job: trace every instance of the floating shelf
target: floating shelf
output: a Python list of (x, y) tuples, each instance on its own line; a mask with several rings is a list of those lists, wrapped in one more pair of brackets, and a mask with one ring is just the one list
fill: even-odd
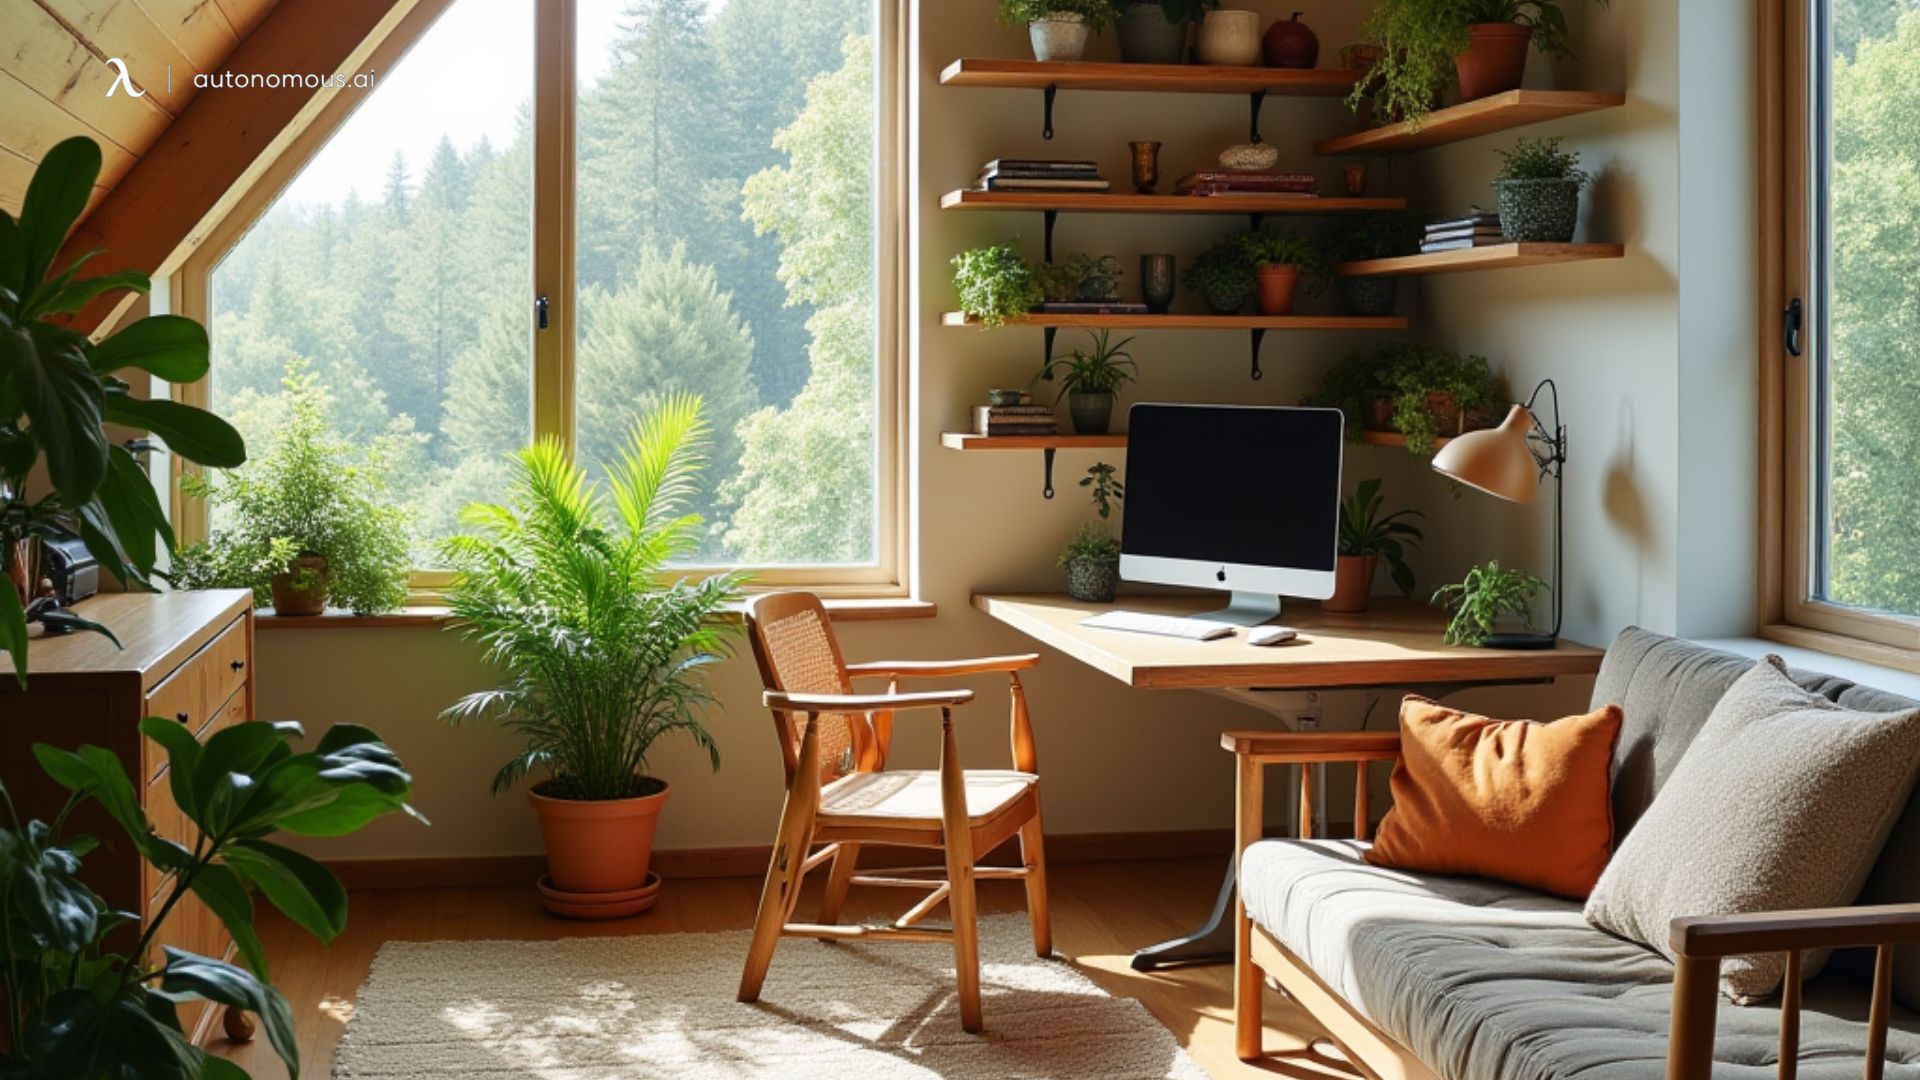
[[(1054, 328), (1253, 330), (1402, 330), (1409, 326), (1408, 318), (1399, 316), (1373, 317), (1332, 316), (1287, 316), (1176, 314), (1096, 314), (1034, 313), (1008, 318), (1007, 325)], [(945, 312), (941, 323), (948, 327), (978, 326), (978, 321), (959, 312)]]
[(1266, 93), (1278, 95), (1336, 97), (1348, 95), (1361, 73), (1343, 69), (1302, 69), (1021, 60), (986, 58), (962, 58), (951, 63), (941, 74), (942, 85), (1009, 88), (1202, 93)]
[(985, 436), (969, 433), (948, 432), (941, 435), (942, 446), (951, 449), (967, 451), (988, 450), (1021, 450), (1094, 449), (1124, 447), (1128, 441), (1125, 434), (1098, 435), (1006, 436)]
[(1398, 123), (1316, 142), (1313, 150), (1320, 155), (1384, 154), (1414, 151), (1582, 113), (1621, 106), (1625, 100), (1624, 94), (1586, 91), (1524, 90), (1509, 91), (1431, 112), (1418, 125)]
[(1620, 244), (1509, 243), (1497, 245), (1390, 258), (1341, 263), (1334, 265), (1334, 273), (1343, 276), (1412, 276), (1519, 267), (1624, 257), (1624, 246)]
[[(1398, 432), (1387, 432), (1363, 430), (1360, 437), (1361, 442), (1371, 445), (1401, 448), (1406, 447), (1406, 437)], [(1449, 443), (1452, 437), (1436, 437), (1432, 442), (1436, 449)]]
[(1318, 197), (1278, 194), (1241, 194), (1202, 196), (1095, 193), (1012, 192), (961, 189), (944, 194), (940, 203), (942, 210), (1023, 210), (1069, 212), (1228, 214), (1246, 215), (1338, 213), (1405, 210), (1408, 200), (1397, 197), (1366, 198)]

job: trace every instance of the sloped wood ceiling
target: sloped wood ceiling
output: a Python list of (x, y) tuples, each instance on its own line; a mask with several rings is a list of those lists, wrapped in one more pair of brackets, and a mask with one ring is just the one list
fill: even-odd
[[(50, 147), (73, 135), (88, 135), (102, 146), (103, 169), (93, 202), (97, 203), (128, 173), (186, 107), (194, 92), (194, 74), (216, 71), (234, 49), (270, 12), (277, 0), (0, 0), (0, 208), (16, 212), (35, 165)], [(108, 92), (117, 76), (108, 59), (119, 59), (145, 96)]]

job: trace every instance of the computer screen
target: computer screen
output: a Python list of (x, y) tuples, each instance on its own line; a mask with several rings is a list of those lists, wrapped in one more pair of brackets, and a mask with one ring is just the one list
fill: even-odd
[[(1231, 581), (1213, 568), (1220, 564), (1331, 574), (1335, 565), (1344, 419), (1339, 410), (1287, 407), (1139, 404), (1130, 413), (1122, 544), (1124, 576), (1137, 580), (1314, 595), (1278, 586), (1268, 591), (1258, 580)], [(1166, 573), (1162, 559), (1204, 564), (1205, 577)]]

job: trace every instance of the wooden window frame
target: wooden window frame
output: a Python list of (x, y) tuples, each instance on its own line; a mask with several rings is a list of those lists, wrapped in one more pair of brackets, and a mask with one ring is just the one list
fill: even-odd
[[(909, 380), (906, 368), (910, 298), (908, 285), (909, 99), (910, 0), (874, 0), (876, 149), (875, 212), (876, 339), (875, 360), (876, 547), (874, 563), (862, 565), (691, 566), (676, 569), (676, 576), (702, 577), (736, 568), (752, 572), (754, 589), (803, 586), (827, 597), (906, 597), (909, 593)], [(527, 296), (574, 297), (575, 0), (535, 0), (533, 275)], [(263, 165), (221, 218), (205, 231), (169, 282), (172, 309), (210, 325), (210, 275), (367, 96), (369, 88), (345, 87), (334, 94), (272, 162)], [(533, 436), (555, 435), (571, 448), (574, 436), (575, 327), (573, 303), (555, 303), (547, 331), (533, 337)], [(390, 70), (455, 0), (421, 0), (368, 57), (368, 68)], [(194, 467), (171, 455), (170, 510), (181, 544), (192, 543), (208, 535), (204, 503), (184, 495), (179, 480)], [(445, 570), (415, 569), (410, 576), (410, 605), (436, 605), (453, 575)], [(175, 400), (210, 408), (210, 379), (171, 388)]]
[[(1760, 455), (1761, 482), (1758, 593), (1761, 637), (1910, 671), (1920, 671), (1920, 619), (1846, 606), (1815, 597), (1812, 586), (1817, 530), (1824, 527), (1818, 507), (1815, 444), (1821, 433), (1815, 413), (1820, 350), (1825, 348), (1823, 301), (1814, 272), (1819, 188), (1812, 178), (1823, 153), (1813, 111), (1820, 102), (1813, 85), (1818, 34), (1814, 21), (1820, 0), (1759, 0), (1759, 221)], [(1783, 322), (1788, 305), (1798, 297), (1803, 305), (1802, 356), (1787, 353)]]

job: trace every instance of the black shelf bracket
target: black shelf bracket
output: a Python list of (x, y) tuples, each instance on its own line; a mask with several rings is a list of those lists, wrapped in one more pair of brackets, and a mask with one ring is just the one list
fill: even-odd
[(1260, 123), (1263, 107), (1267, 91), (1258, 89), (1250, 94), (1250, 129), (1249, 141), (1256, 144), (1262, 142)]
[(1043, 498), (1050, 500), (1055, 497), (1055, 490), (1053, 480), (1053, 473), (1056, 449), (1052, 447), (1045, 447), (1043, 451)]
[(1049, 84), (1043, 90), (1043, 139), (1051, 140), (1054, 136), (1053, 112), (1058, 89), (1057, 85)]
[(1266, 217), (1265, 213), (1255, 212), (1249, 215), (1251, 229), (1255, 231), (1260, 229)]
[(1260, 381), (1263, 377), (1263, 372), (1261, 366), (1261, 348), (1266, 332), (1266, 328), (1255, 328), (1250, 331), (1251, 343), (1251, 359), (1250, 376), (1253, 381)]
[[(1046, 325), (1043, 329), (1043, 366), (1053, 359), (1055, 342), (1059, 327)], [(1050, 370), (1044, 377), (1050, 381), (1051, 375)]]
[(1044, 261), (1050, 264), (1054, 261), (1054, 234), (1059, 214), (1058, 209), (1047, 209), (1043, 212), (1044, 246)]

